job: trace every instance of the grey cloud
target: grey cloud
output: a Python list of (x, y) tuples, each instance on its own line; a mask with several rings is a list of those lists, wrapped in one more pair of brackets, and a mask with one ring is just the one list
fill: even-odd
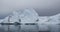
[[(7, 12), (12, 10), (16, 10), (16, 9), (34, 8), (40, 16), (50, 16), (50, 15), (55, 15), (55, 14), (60, 13), (60, 0), (0, 0), (0, 14), (1, 14), (1, 10), (3, 12), (3, 11), (7, 11)], [(5, 13), (6, 13), (6, 12)]]

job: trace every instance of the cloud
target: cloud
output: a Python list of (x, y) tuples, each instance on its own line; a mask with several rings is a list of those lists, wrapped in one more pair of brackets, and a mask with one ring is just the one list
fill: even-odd
[[(34, 8), (39, 14), (40, 15), (44, 15), (42, 16), (46, 15), (53, 15), (60, 12), (60, 3), (59, 5), (60, 1), (60, 0), (0, 0), (0, 14), (8, 14), (5, 12), (8, 12), (19, 9), (32, 8)], [(51, 12), (54, 11), (56, 13)], [(57, 11), (58, 11), (58, 12), (57, 13)], [(50, 14), (48, 14), (48, 13), (49, 13)]]

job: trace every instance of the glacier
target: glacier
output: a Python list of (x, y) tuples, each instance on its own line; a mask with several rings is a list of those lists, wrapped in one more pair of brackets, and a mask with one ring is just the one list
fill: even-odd
[[(59, 29), (60, 31), (59, 27), (60, 29), (60, 14), (55, 15), (51, 16), (39, 16), (37, 12), (33, 9), (26, 9), (22, 11), (14, 11), (11, 13), (12, 14), (3, 19), (0, 19), (0, 23), (8, 23), (9, 20), (11, 24), (12, 23), (19, 22), (19, 19), (22, 21), (20, 22), (24, 24), (22, 25), (21, 26), (21, 30), (28, 31), (35, 31), (33, 32), (37, 31), (35, 32), (40, 31), (45, 31), (56, 32), (60, 32)], [(18, 26), (14, 27), (16, 26), (11, 25), (10, 28), (10, 30), (14, 30), (14, 31), (18, 30)], [(37, 25), (23, 25), (26, 23), (37, 23)], [(7, 27), (9, 26), (4, 26), (4, 28), (7, 32), (8, 28)], [(1, 24), (0, 27), (1, 29)]]

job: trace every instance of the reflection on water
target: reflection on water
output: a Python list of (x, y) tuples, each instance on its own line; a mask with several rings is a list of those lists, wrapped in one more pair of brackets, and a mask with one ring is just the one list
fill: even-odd
[(12, 25), (0, 25), (0, 32), (20, 32), (21, 30), (21, 26), (20, 25), (16, 26)]
[[(25, 25), (0, 25), (0, 32), (34, 32), (38, 32), (38, 29), (41, 29), (37, 27), (39, 26), (33, 25), (27, 25), (29, 26)], [(46, 32), (59, 32), (60, 31), (59, 28), (60, 30), (60, 25), (53, 25), (49, 26), (49, 28), (51, 30), (47, 31), (43, 31)], [(30, 28), (29, 29), (29, 27), (30, 27)], [(44, 30), (44, 29), (43, 28), (43, 30)], [(34, 30), (35, 31), (33, 31), (33, 30)], [(40, 32), (41, 32), (41, 31), (40, 30)]]
[[(33, 25), (29, 26), (31, 25), (25, 25), (27, 27), (24, 27), (24, 25), (16, 25), (17, 26), (13, 25), (0, 25), (0, 32), (33, 32), (32, 30), (37, 30), (36, 25), (35, 26)], [(32, 28), (29, 28), (30, 27)], [(22, 28), (22, 29), (21, 30), (21, 28)], [(34, 31), (35, 32), (37, 31)]]

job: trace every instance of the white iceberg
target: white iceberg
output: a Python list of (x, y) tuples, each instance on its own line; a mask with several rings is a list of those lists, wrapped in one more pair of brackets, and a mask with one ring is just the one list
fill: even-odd
[[(23, 26), (22, 24), (21, 27), (22, 30), (37, 30), (36, 25), (24, 25), (26, 23), (35, 23), (38, 18), (38, 13), (33, 9), (26, 9), (23, 11), (14, 11), (10, 14), (12, 15), (9, 15), (9, 16), (2, 20), (1, 20), (0, 24), (1, 22), (5, 23), (9, 23), (7, 22), (10, 21), (10, 23), (19, 22), (19, 19), (21, 19), (21, 23), (23, 23)], [(17, 30), (13, 28), (11, 28), (15, 26), (10, 26), (10, 30), (11, 29)], [(7, 28), (6, 26), (5, 29)], [(29, 29), (27, 29), (27, 28), (28, 28)]]
[[(60, 32), (58, 31), (60, 26), (59, 26), (59, 23), (60, 23), (60, 14), (54, 15), (54, 16), (42, 16), (42, 17), (38, 15), (38, 13), (34, 9), (26, 9), (22, 11), (14, 11), (11, 13), (12, 14), (6, 17), (5, 19), (0, 19), (0, 24), (1, 22), (8, 23), (9, 20), (11, 23), (14, 23), (14, 22), (19, 22), (19, 18), (21, 20), (21, 23), (23, 23), (23, 25), (21, 25), (21, 28), (22, 30), (39, 30), (39, 31), (50, 31), (53, 32), (54, 31), (54, 32)], [(24, 25), (25, 23), (37, 23), (37, 25)], [(16, 30), (18, 27), (15, 27), (15, 26), (10, 26), (10, 29)], [(5, 27), (5, 31), (7, 29), (7, 27)], [(38, 21), (38, 22), (35, 21)], [(14, 27), (15, 27), (15, 28)], [(15, 28), (16, 28), (16, 29)]]

